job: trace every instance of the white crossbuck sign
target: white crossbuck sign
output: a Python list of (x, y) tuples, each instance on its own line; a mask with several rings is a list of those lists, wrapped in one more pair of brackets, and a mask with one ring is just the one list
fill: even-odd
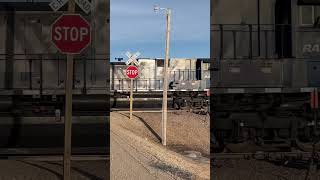
[[(92, 8), (92, 4), (87, 0), (75, 0), (75, 1), (78, 5), (84, 12), (88, 14), (91, 10)], [(67, 0), (53, 0), (49, 5), (53, 10), (54, 11), (56, 12), (57, 11), (62, 7), (69, 1)]]
[(85, 13), (89, 14), (90, 10), (91, 12), (92, 7), (91, 3), (87, 0), (77, 0), (75, 1), (78, 5)]
[(131, 65), (129, 64), (133, 63), (137, 66), (141, 63), (137, 61), (137, 58), (140, 54), (140, 52), (138, 52), (132, 55), (130, 52), (126, 52), (126, 57), (127, 55), (128, 59), (126, 63), (126, 65)]
[(67, 0), (53, 0), (49, 5), (53, 10), (54, 11), (56, 12), (57, 11), (69, 1)]

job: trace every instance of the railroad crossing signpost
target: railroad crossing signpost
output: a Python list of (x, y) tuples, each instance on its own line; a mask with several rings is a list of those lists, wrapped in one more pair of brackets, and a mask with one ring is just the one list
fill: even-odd
[(128, 59), (126, 63), (127, 65), (131, 64), (126, 70), (126, 74), (129, 79), (131, 79), (130, 92), (130, 120), (132, 119), (133, 103), (133, 79), (134, 79), (138, 76), (139, 72), (138, 68), (134, 65), (139, 65), (139, 63), (136, 58), (141, 54), (138, 52), (133, 55), (129, 52), (126, 52), (126, 57), (127, 55)]
[(133, 63), (134, 64), (137, 66), (141, 65), (140, 64), (137, 60), (137, 58), (140, 54), (140, 52), (138, 52), (133, 55), (129, 52), (126, 52), (126, 57), (127, 55), (128, 59), (126, 63), (128, 65)]
[(85, 13), (89, 14), (90, 10), (91, 12), (92, 7), (91, 3), (87, 0), (77, 0), (75, 1), (78, 5)]
[[(87, 0), (75, 0), (75, 1), (78, 5), (85, 13), (89, 14), (92, 8), (92, 7), (91, 3)], [(52, 10), (56, 12), (68, 2), (68, 0), (53, 0), (49, 5), (52, 9)]]
[[(80, 54), (82, 50), (86, 48), (91, 42), (91, 27), (89, 23), (80, 15), (75, 13), (75, 3), (86, 2), (78, 0), (69, 0), (68, 7), (68, 13), (71, 13), (66, 15), (62, 15), (52, 24), (51, 31), (51, 39), (53, 43), (62, 54), (67, 54), (67, 75), (65, 87), (65, 111), (64, 134), (64, 149), (63, 166), (63, 170), (64, 180), (71, 180), (71, 150), (72, 120), (72, 103), (73, 71), (73, 54)], [(49, 5), (54, 11), (58, 11), (68, 0), (53, 0)]]
[(49, 5), (53, 10), (54, 11), (56, 12), (57, 11), (62, 7), (69, 1), (67, 0), (53, 0)]

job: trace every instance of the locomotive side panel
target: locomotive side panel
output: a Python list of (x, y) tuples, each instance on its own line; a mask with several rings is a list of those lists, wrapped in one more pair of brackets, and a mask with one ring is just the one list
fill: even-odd
[(194, 80), (196, 79), (195, 75), (196, 71), (196, 60), (194, 59), (184, 59), (172, 58), (170, 62), (170, 72), (169, 81), (179, 81)]
[[(3, 89), (5, 85), (4, 83), (5, 79), (5, 54), (5, 41), (3, 40), (1, 41), (0, 42), (0, 89)], [(6, 35), (6, 16), (2, 15), (0, 15), (0, 39), (5, 39)]]
[(285, 75), (288, 72), (290, 67), (287, 64), (291, 62), (287, 60), (276, 61), (270, 60), (259, 61), (241, 60), (222, 60), (219, 67), (219, 71), (214, 71), (213, 74), (214, 80), (212, 86), (215, 87), (282, 87), (286, 86), (289, 81)]
[[(301, 23), (303, 16), (301, 9), (306, 7), (297, 5), (297, 0), (275, 1), (270, 1), (260, 0), (260, 27), (254, 21), (252, 25), (241, 23), (240, 18), (248, 15), (252, 18), (257, 18), (257, 16), (250, 16), (250, 12), (246, 11), (256, 12), (255, 1), (250, 4), (241, 5), (250, 7), (252, 9), (240, 8), (237, 7), (234, 11), (230, 11), (230, 7), (236, 7), (225, 1), (214, 2), (211, 23), (221, 22), (223, 25), (213, 24), (211, 28), (212, 48), (213, 67), (217, 70), (213, 72), (216, 81), (212, 82), (215, 87), (219, 87), (218, 81), (223, 86), (262, 87), (287, 87), (300, 88), (310, 86), (319, 86), (320, 84), (316, 84), (314, 80), (310, 79), (310, 74), (315, 73), (307, 59), (314, 59), (320, 56), (320, 42), (319, 38), (314, 38), (319, 36), (319, 29), (313, 27), (313, 25), (302, 25)], [(274, 23), (292, 23), (292, 25), (279, 24), (275, 25)], [(258, 45), (260, 45), (260, 56), (258, 50)], [(285, 10), (286, 4), (290, 10)], [(220, 9), (225, 6), (223, 12)], [(257, 35), (260, 28), (260, 36)], [(256, 76), (250, 76), (252, 72)], [(260, 44), (257, 38), (260, 37)], [(286, 11), (281, 14), (281, 10)], [(252, 59), (255, 61), (248, 63)], [(263, 62), (256, 61), (257, 60), (263, 60)], [(280, 17), (276, 17), (277, 13)], [(228, 12), (228, 14), (223, 13)]]
[[(212, 20), (212, 24), (242, 24), (240, 23), (247, 24), (257, 24), (257, 0), (244, 0), (240, 1), (230, 0), (212, 0), (211, 7), (212, 5), (212, 17), (215, 17)], [(261, 0), (260, 2), (261, 10), (260, 8), (261, 20), (261, 24), (273, 24), (274, 20), (272, 16), (272, 12), (274, 12), (274, 5), (277, 0), (266, 0), (268, 1)]]
[(201, 61), (201, 71), (200, 69), (201, 75), (201, 82), (200, 89), (209, 89), (210, 87), (210, 63), (207, 59), (205, 63), (205, 61)]
[[(1, 15), (0, 13), (0, 39), (5, 39), (6, 35), (6, 17), (5, 15)], [(3, 59), (2, 56), (3, 55), (5, 54), (5, 42), (6, 41), (2, 40), (0, 42), (0, 49), (1, 59)]]
[(113, 84), (112, 86), (115, 90), (119, 90), (128, 89), (128, 81), (127, 83), (125, 73), (126, 65), (123, 63), (113, 63), (112, 66), (112, 70), (113, 74), (111, 75), (113, 80)]
[[(211, 21), (212, 41), (211, 48), (214, 57), (222, 56), (226, 58), (245, 58), (251, 56), (263, 56), (267, 55), (272, 58), (274, 51), (271, 49), (267, 52), (267, 48), (272, 48), (274, 36), (270, 31), (273, 27), (266, 27), (258, 26), (258, 16), (260, 25), (261, 24), (274, 24), (275, 0), (260, 0), (260, 17), (258, 15), (257, 0), (251, 0), (239, 1), (229, 0), (223, 1), (213, 0)], [(259, 35), (260, 37), (260, 50), (258, 49), (258, 45)], [(223, 34), (221, 34), (221, 28), (223, 28)], [(258, 32), (259, 28), (264, 31)], [(224, 26), (219, 26), (219, 24), (224, 24)]]
[(291, 86), (294, 88), (298, 88), (309, 87), (308, 80), (307, 72), (308, 70), (308, 66), (307, 68), (308, 61), (304, 59), (305, 60), (292, 60), (293, 65), (291, 74), (292, 72)]
[(109, 72), (110, 68), (109, 64), (110, 60), (109, 58), (110, 40), (109, 42), (110, 36), (110, 9), (105, 7), (109, 7), (110, 1), (93, 1), (95, 2), (94, 6), (94, 10), (92, 15), (92, 19), (91, 23), (93, 36), (92, 37), (92, 44), (88, 49), (91, 55), (91, 59), (97, 59), (91, 63), (91, 69), (92, 71), (88, 70), (91, 74), (88, 76), (96, 76), (91, 83), (89, 78), (87, 78), (91, 84), (93, 88), (101, 88), (109, 90), (111, 85), (109, 84), (110, 80)]
[(157, 86), (159, 86), (162, 90), (163, 84), (163, 78), (164, 64), (164, 60), (162, 59), (155, 59), (156, 76)]
[(138, 86), (137, 89), (155, 89), (158, 87), (156, 79), (157, 79), (155, 73), (156, 71), (155, 60), (151, 59), (139, 59), (140, 64), (138, 68), (139, 68), (139, 76), (137, 77), (137, 81), (138, 81), (136, 85)]
[(293, 0), (292, 11), (292, 19), (294, 27), (293, 36), (293, 40), (294, 56), (298, 58), (310, 58), (320, 56), (320, 44), (319, 35), (320, 29), (319, 31), (319, 26), (315, 24), (319, 15), (320, 9), (320, 5), (298, 5), (299, 0)]

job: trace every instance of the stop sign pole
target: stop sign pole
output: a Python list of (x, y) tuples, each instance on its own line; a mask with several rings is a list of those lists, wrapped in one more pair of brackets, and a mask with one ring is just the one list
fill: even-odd
[[(79, 14), (75, 14), (75, 3), (80, 1), (73, 0), (69, 0), (68, 7), (68, 15), (62, 15), (53, 23), (51, 31), (51, 36), (53, 44), (57, 47), (62, 54), (67, 54), (67, 75), (65, 85), (65, 111), (64, 134), (64, 145), (63, 168), (64, 180), (71, 180), (71, 152), (72, 118), (72, 105), (73, 83), (74, 60), (73, 57), (74, 54), (80, 54), (82, 50), (86, 48), (90, 44), (91, 40), (91, 27), (89, 23)], [(56, 3), (60, 3), (60, 5), (64, 5), (65, 1), (68, 1), (68, 0), (55, 0), (52, 7), (59, 9)]]
[[(64, 151), (63, 166), (63, 170), (64, 180), (71, 180), (71, 151), (72, 145), (71, 147), (72, 125), (72, 101), (73, 73), (73, 66), (74, 62), (73, 55), (71, 54), (67, 54), (67, 74), (66, 89), (65, 94), (66, 92), (65, 112), (64, 133)], [(75, 0), (69, 0), (68, 7), (68, 12), (70, 13), (74, 13), (75, 11)]]
[(133, 82), (134, 78), (136, 78), (137, 77), (139, 72), (136, 66), (135, 67), (133, 62), (131, 62), (129, 67), (126, 70), (126, 74), (129, 79), (130, 77), (131, 82), (130, 89), (130, 120), (132, 119), (133, 113)]
[[(133, 113), (133, 79), (137, 76), (139, 71), (138, 70), (135, 65), (139, 65), (139, 62), (135, 59), (141, 54), (138, 52), (133, 55), (132, 56), (130, 52), (127, 52), (126, 55), (128, 57), (128, 61), (125, 63), (128, 65), (130, 65), (126, 71), (126, 75), (131, 79), (130, 92), (130, 120), (132, 119)], [(131, 67), (135, 67), (135, 69), (134, 70), (130, 70)]]
[[(132, 120), (133, 112), (133, 78), (131, 78), (130, 93), (130, 120)], [(133, 63), (130, 64), (133, 65)]]

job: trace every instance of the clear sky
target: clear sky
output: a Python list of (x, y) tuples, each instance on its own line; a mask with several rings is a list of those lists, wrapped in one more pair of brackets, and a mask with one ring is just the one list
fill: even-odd
[(209, 57), (210, 53), (210, 0), (111, 0), (111, 15), (110, 19), (111, 27), (111, 61), (119, 57), (126, 59), (125, 52), (128, 51), (134, 52), (138, 51), (141, 53), (140, 57), (151, 58), (164, 58), (165, 40), (165, 23), (166, 21), (164, 12), (156, 13), (153, 10), (154, 4), (158, 4), (162, 7), (168, 7), (172, 9), (171, 38), (170, 57), (175, 58), (204, 58)]

